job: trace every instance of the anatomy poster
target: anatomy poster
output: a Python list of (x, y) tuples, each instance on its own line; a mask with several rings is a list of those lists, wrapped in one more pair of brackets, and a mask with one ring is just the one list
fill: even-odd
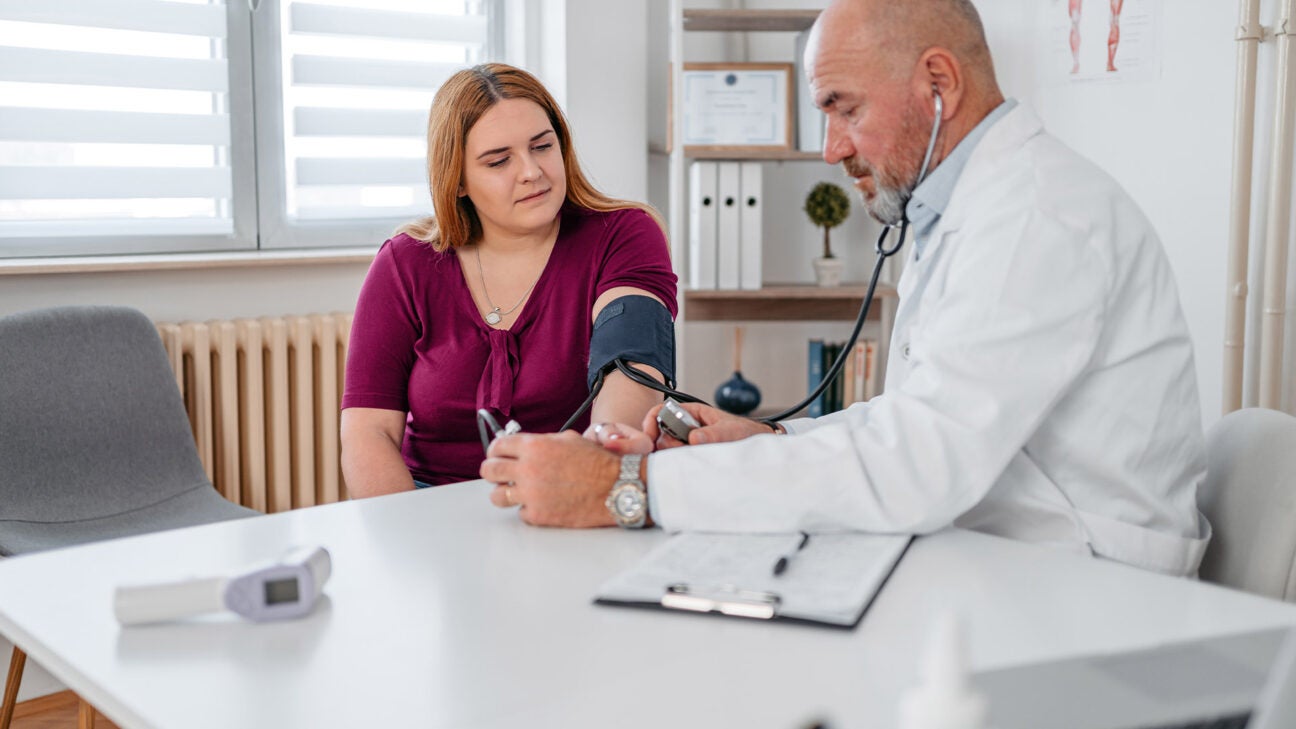
[(1049, 38), (1050, 79), (1055, 82), (1094, 81), (1155, 80), (1160, 74), (1161, 0), (1050, 0), (1046, 28)]

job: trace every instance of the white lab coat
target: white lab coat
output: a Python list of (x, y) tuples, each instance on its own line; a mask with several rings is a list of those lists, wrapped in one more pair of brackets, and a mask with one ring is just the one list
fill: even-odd
[(738, 442), (673, 449), (649, 457), (648, 474), (654, 520), (669, 530), (756, 531), (833, 530), (928, 533), (950, 525), (1068, 548), (1171, 574), (1194, 575), (1211, 533), (1196, 507), (1196, 489), (1206, 469), (1192, 348), (1170, 268), (1155, 232), (1137, 206), (1109, 176), (1045, 133), (1039, 120), (1022, 105), (993, 125), (974, 150), (920, 259), (907, 254), (883, 395), (839, 413), (787, 423), (792, 436), (759, 436)]

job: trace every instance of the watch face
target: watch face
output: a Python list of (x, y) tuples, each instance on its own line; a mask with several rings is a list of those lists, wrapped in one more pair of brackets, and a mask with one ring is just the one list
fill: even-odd
[(631, 487), (620, 489), (616, 497), (616, 510), (624, 517), (632, 519), (637, 517), (643, 506), (643, 497), (637, 489)]

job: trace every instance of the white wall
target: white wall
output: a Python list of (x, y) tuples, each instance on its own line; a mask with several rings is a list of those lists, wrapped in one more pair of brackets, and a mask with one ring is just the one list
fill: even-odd
[(641, 201), (647, 199), (646, 115), (647, 53), (647, 0), (567, 0), (567, 109), (581, 163), (594, 184), (603, 191), (615, 197)]

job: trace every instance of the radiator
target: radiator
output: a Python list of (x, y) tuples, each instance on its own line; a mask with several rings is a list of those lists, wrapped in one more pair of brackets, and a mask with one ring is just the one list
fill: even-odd
[(183, 396), (202, 464), (217, 490), (231, 501), (267, 513), (337, 501), (346, 497), (340, 469), (339, 408), (352, 315), (348, 314), (314, 315), (157, 325)]

